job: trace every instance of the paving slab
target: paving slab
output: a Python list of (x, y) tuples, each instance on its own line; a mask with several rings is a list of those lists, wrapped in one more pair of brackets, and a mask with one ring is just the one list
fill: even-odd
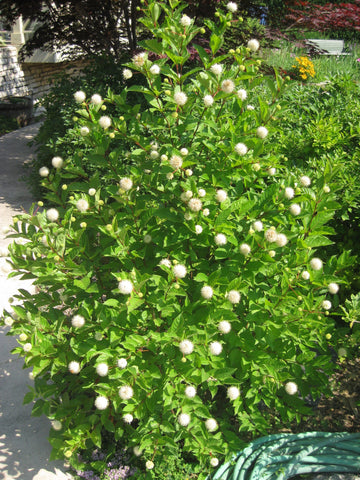
[[(23, 405), (23, 399), (31, 383), (28, 374), (29, 370), (23, 370), (23, 360), (9, 353), (17, 344), (15, 337), (5, 336), (10, 327), (0, 327), (0, 480), (64, 480), (68, 478), (64, 464), (60, 461), (55, 462), (49, 461), (51, 448), (48, 439), (50, 423), (46, 417), (31, 417), (32, 404)], [(25, 173), (23, 165), (29, 162), (33, 159), (35, 152), (34, 148), (29, 148), (28, 143), (36, 134), (40, 124), (34, 124), (0, 137), (0, 248), (7, 246), (11, 240), (5, 238), (3, 231), (11, 222), (12, 217), (21, 211), (28, 210), (33, 201), (25, 183), (21, 179)], [(0, 315), (4, 309), (10, 309), (9, 298), (16, 293), (19, 288), (33, 289), (30, 281), (22, 281), (17, 278), (8, 279), (1, 267), (5, 262), (5, 258), (0, 258)]]

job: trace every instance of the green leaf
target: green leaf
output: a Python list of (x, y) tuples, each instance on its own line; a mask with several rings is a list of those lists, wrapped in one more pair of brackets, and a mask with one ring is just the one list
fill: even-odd
[(223, 39), (214, 33), (213, 33), (210, 38), (210, 47), (212, 51), (213, 54), (215, 54), (223, 44)]
[(309, 247), (314, 247), (330, 245), (334, 243), (326, 237), (322, 235), (312, 235), (310, 236), (304, 240), (305, 245)]
[(255, 204), (255, 200), (249, 200), (245, 198), (241, 198), (232, 203), (230, 207), (220, 213), (215, 222), (215, 227), (219, 226), (219, 225), (227, 223), (228, 218), (234, 211), (238, 217), (244, 214), (244, 213), (248, 213)]

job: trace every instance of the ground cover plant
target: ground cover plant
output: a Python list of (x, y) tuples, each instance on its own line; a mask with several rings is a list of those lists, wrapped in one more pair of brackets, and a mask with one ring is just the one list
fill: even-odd
[[(331, 347), (346, 346), (335, 329), (330, 312), (338, 306), (339, 291), (344, 287), (343, 271), (350, 263), (348, 255), (322, 257), (322, 248), (330, 244), (334, 230), (328, 224), (338, 206), (330, 161), (317, 172), (288, 169), (271, 143), (284, 79), (259, 75), (258, 39), (225, 54), (220, 51), (226, 31), (236, 19), (236, 4), (229, 2), (225, 10), (218, 10), (216, 22), (205, 20), (205, 26), (210, 32), (209, 52), (195, 45), (201, 61), (196, 68), (185, 70), (190, 55), (186, 47), (201, 30), (184, 11), (185, 5), (172, 1), (143, 3), (143, 24), (154, 37), (142, 43), (142, 51), (123, 67), (124, 79), (146, 78), (146, 86), (137, 82), (119, 92), (108, 92), (107, 97), (96, 92), (79, 90), (73, 93), (78, 107), (74, 129), (86, 147), (79, 146), (68, 158), (54, 156), (50, 165), (38, 169), (52, 205), (43, 210), (43, 202), (13, 220), (10, 237), (26, 239), (9, 246), (11, 274), (34, 280), (38, 290), (34, 296), (21, 289), (18, 301), (3, 319), (20, 343), (14, 352), (23, 356), (35, 382), (25, 400), (34, 401), (33, 414), (45, 414), (53, 421), (50, 437), (54, 458), (67, 458), (79, 472), (86, 468), (82, 455), (92, 449), (106, 447), (106, 459), (92, 458), (89, 463), (96, 476), (104, 473), (120, 442), (136, 462), (138, 478), (160, 478), (157, 470), (167, 457), (179, 454), (193, 465), (202, 480), (226, 457), (241, 448), (247, 440), (299, 419), (310, 410), (303, 401), (329, 391), (329, 377), (334, 367)], [(148, 108), (129, 104), (126, 97), (133, 92), (142, 93)], [(95, 167), (107, 171), (101, 179)], [(150, 61), (150, 51), (158, 55)]]

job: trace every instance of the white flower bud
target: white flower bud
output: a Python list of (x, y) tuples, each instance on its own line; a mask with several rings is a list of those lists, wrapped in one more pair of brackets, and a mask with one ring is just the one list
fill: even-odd
[(322, 269), (323, 265), (323, 263), (321, 259), (315, 257), (313, 258), (312, 258), (310, 262), (310, 266), (313, 270), (317, 271)]
[(336, 283), (331, 283), (328, 285), (328, 289), (329, 293), (333, 294), (333, 295), (337, 293), (338, 293), (339, 289), (339, 285)]

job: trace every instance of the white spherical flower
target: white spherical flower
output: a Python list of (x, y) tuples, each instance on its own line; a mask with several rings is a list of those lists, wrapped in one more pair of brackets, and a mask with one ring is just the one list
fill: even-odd
[(4, 324), (7, 326), (11, 327), (13, 325), (14, 321), (11, 317), (6, 317), (4, 320)]
[(202, 212), (204, 216), (209, 216), (210, 212), (211, 211), (207, 208), (203, 209), (203, 212)]
[(190, 385), (185, 388), (185, 395), (189, 398), (193, 398), (195, 397), (197, 392), (195, 387)]
[[(219, 463), (219, 462), (218, 458), (214, 457), (213, 456), (210, 460), (210, 465), (213, 467), (217, 467)], [(230, 3), (232, 3), (231, 1)]]
[(88, 210), (89, 206), (87, 200), (83, 199), (79, 199), (76, 204), (77, 209), (81, 212), (84, 212)]
[(101, 341), (103, 338), (103, 336), (101, 332), (95, 332), (94, 337), (96, 341)]
[(295, 194), (294, 189), (290, 187), (286, 187), (284, 193), (285, 198), (287, 199), (291, 199), (293, 198)]
[(223, 81), (221, 85), (221, 90), (225, 93), (231, 94), (235, 89), (235, 85), (233, 81), (229, 79), (227, 79)]
[(35, 377), (33, 371), (31, 371), (28, 373), (28, 377), (30, 380), (34, 380)]
[(189, 177), (193, 175), (193, 171), (190, 169), (186, 169), (185, 172), (186, 176)]
[(217, 421), (215, 419), (211, 418), (205, 421), (205, 425), (206, 429), (210, 432), (213, 432), (217, 430), (218, 426)]
[(331, 283), (328, 285), (328, 289), (329, 293), (334, 294), (336, 294), (339, 290), (339, 285), (336, 283)]
[(281, 247), (285, 246), (288, 242), (288, 240), (285, 234), (279, 234), (277, 235), (276, 244), (280, 247)]
[(240, 302), (241, 296), (239, 292), (235, 290), (232, 290), (228, 292), (226, 296), (227, 300), (228, 300), (233, 304), (237, 304)]
[(174, 93), (174, 99), (175, 103), (179, 106), (181, 106), (185, 105), (188, 99), (187, 95), (183, 92), (181, 91)]
[(111, 118), (108, 116), (101, 116), (99, 120), (99, 125), (104, 129), (106, 129), (110, 127), (112, 122), (111, 123)]
[(329, 193), (331, 191), (329, 186), (327, 185), (326, 184), (323, 188), (324, 193)]
[(132, 78), (133, 74), (131, 70), (126, 68), (124, 70), (123, 68), (122, 74), (124, 79), (127, 80), (131, 78)]
[(96, 366), (96, 371), (99, 376), (103, 377), (107, 376), (109, 368), (107, 364), (105, 363), (101, 363)]
[(346, 357), (347, 353), (347, 349), (342, 347), (338, 349), (338, 353), (337, 351), (339, 357)]
[(52, 158), (52, 164), (54, 168), (59, 169), (63, 166), (63, 162), (64, 163), (62, 158), (58, 156)]
[(247, 153), (248, 149), (246, 145), (243, 143), (239, 143), (235, 145), (234, 149), (236, 153), (242, 156), (243, 156)]
[(152, 239), (151, 235), (147, 234), (146, 234), (143, 239), (144, 243), (148, 244), (151, 243)]
[(68, 370), (73, 374), (78, 374), (80, 371), (80, 365), (79, 363), (75, 361), (71, 361), (68, 366)]
[(84, 326), (85, 324), (85, 319), (83, 316), (79, 315), (76, 315), (72, 318), (71, 322), (73, 327), (78, 328), (80, 328)]
[(258, 137), (262, 139), (266, 138), (268, 134), (268, 131), (266, 127), (262, 126), (261, 126), (257, 128), (256, 132)]
[(240, 245), (240, 253), (244, 255), (245, 256), (249, 255), (250, 251), (251, 253), (251, 247), (247, 244), (245, 243)]
[(182, 355), (189, 355), (193, 352), (194, 348), (194, 347), (193, 343), (189, 340), (185, 339), (186, 340), (181, 341), (179, 345), (180, 352), (184, 354)]
[(159, 262), (159, 265), (164, 266), (168, 268), (171, 268), (171, 261), (168, 259), (165, 258), (163, 259)]
[(296, 204), (292, 204), (289, 209), (291, 214), (295, 216), (299, 215), (301, 213), (301, 209), (300, 205), (299, 205), (295, 203)]
[(142, 52), (140, 53), (135, 55), (132, 59), (133, 63), (138, 67), (142, 67), (144, 65), (147, 58), (147, 56), (146, 52)]
[(88, 135), (90, 132), (89, 128), (85, 126), (84, 126), (82, 127), (81, 127), (80, 131), (80, 135), (84, 137)]
[(132, 423), (134, 418), (132, 414), (128, 413), (123, 415), (123, 420), (125, 423), (130, 424)]
[(206, 191), (204, 189), (200, 188), (198, 191), (198, 196), (202, 198), (202, 197), (206, 196)]
[(223, 66), (221, 64), (217, 64), (217, 63), (210, 67), (211, 72), (215, 74), (216, 75), (221, 75), (221, 74), (223, 70)]
[(321, 259), (315, 257), (311, 259), (310, 263), (310, 267), (314, 270), (316, 271), (321, 270), (322, 266), (323, 268), (323, 263)]
[(230, 400), (234, 400), (238, 398), (240, 395), (240, 390), (236, 386), (232, 386), (227, 389), (227, 395)]
[(209, 344), (209, 350), (212, 355), (216, 355), (216, 356), (221, 354), (223, 348), (220, 342), (215, 341)]
[(82, 91), (78, 91), (74, 93), (74, 98), (77, 103), (81, 103), (85, 101), (86, 97), (86, 94)]
[(160, 66), (156, 64), (153, 64), (150, 68), (150, 73), (153, 75), (158, 75), (160, 72)]
[(95, 196), (96, 192), (96, 189), (95, 188), (91, 188), (88, 190), (88, 194), (91, 196)]
[(259, 49), (260, 45), (257, 39), (252, 39), (248, 41), (247, 46), (252, 52), (256, 52)]
[(196, 198), (193, 198), (188, 202), (188, 206), (191, 211), (195, 212), (199, 212), (202, 208), (202, 203), (200, 199)]
[(236, 93), (237, 97), (242, 101), (243, 101), (247, 98), (247, 94), (246, 90), (242, 89), (239, 89)]
[(143, 451), (141, 450), (139, 446), (135, 446), (134, 448), (133, 446), (133, 451), (134, 455), (138, 457), (142, 455)]
[(187, 272), (187, 270), (185, 266), (181, 264), (178, 264), (173, 267), (173, 273), (176, 278), (183, 278), (186, 276)]
[(235, 13), (237, 11), (238, 7), (236, 3), (232, 2), (228, 2), (226, 6), (226, 7), (231, 13)]
[(171, 167), (175, 170), (181, 168), (183, 161), (181, 157), (177, 155), (173, 155), (170, 159), (169, 163)]
[(178, 422), (180, 425), (185, 427), (188, 426), (191, 420), (191, 416), (185, 413), (181, 413), (178, 417)]
[(103, 396), (97, 396), (95, 400), (95, 407), (99, 410), (105, 410), (109, 405), (109, 401), (107, 397)]
[(154, 160), (159, 157), (159, 153), (155, 150), (152, 150), (150, 153), (150, 158)]
[(213, 289), (209, 286), (205, 286), (201, 288), (201, 296), (205, 299), (211, 299), (213, 295)]
[(204, 104), (206, 107), (210, 107), (214, 102), (214, 98), (210, 95), (205, 95), (203, 99)]
[(221, 321), (220, 321), (218, 325), (218, 329), (221, 333), (226, 334), (230, 332), (231, 330), (231, 324), (229, 321), (223, 320)]
[(25, 343), (23, 346), (24, 353), (25, 352), (30, 352), (32, 348), (32, 344), (30, 343)]
[(265, 235), (265, 240), (269, 242), (269, 243), (273, 243), (277, 241), (278, 236), (277, 232), (273, 229), (268, 229), (270, 230), (265, 231), (264, 237)]
[(322, 308), (323, 306), (324, 310), (330, 310), (332, 306), (332, 303), (330, 301), (326, 300), (325, 299), (322, 303)]
[(254, 106), (249, 104), (250, 105), (246, 105), (248, 106), (246, 107), (248, 111), (251, 111), (255, 109), (255, 107)]
[(50, 173), (48, 168), (44, 166), (39, 169), (39, 175), (44, 178), (48, 176), (49, 174)]
[(56, 431), (60, 431), (62, 428), (62, 424), (61, 422), (57, 420), (53, 420), (51, 423), (52, 428)]
[(125, 191), (129, 191), (133, 186), (133, 183), (131, 179), (126, 177), (125, 177), (121, 179), (119, 183), (121, 189)]
[(252, 169), (256, 172), (257, 172), (261, 169), (261, 165), (258, 163), (256, 163), (252, 165)]
[(54, 208), (50, 208), (52, 209), (47, 210), (46, 215), (47, 219), (52, 222), (56, 222), (57, 221), (59, 217), (59, 212)]
[(219, 203), (224, 202), (227, 198), (227, 192), (221, 189), (219, 191), (218, 189), (215, 195), (215, 198)]
[(183, 147), (180, 151), (181, 155), (185, 156), (189, 154), (187, 153), (189, 153), (187, 148)]
[(122, 369), (125, 369), (127, 365), (128, 362), (127, 361), (125, 358), (119, 358), (117, 361), (117, 366)]
[(311, 179), (307, 176), (303, 176), (300, 178), (300, 182), (302, 186), (306, 187), (310, 186), (311, 182)]
[(268, 173), (268, 174), (272, 176), (276, 174), (276, 168), (272, 167), (270, 167), (270, 169), (269, 167), (267, 171)]
[(25, 341), (28, 337), (27, 334), (23, 333), (22, 332), (19, 336), (19, 340), (21, 341)]
[(134, 393), (132, 387), (128, 385), (123, 385), (125, 386), (120, 387), (119, 391), (119, 395), (122, 400), (128, 400), (132, 398)]
[(198, 235), (202, 233), (203, 229), (201, 225), (195, 225), (195, 233)]
[(188, 16), (185, 14), (183, 15), (182, 16), (180, 20), (181, 25), (185, 27), (190, 26), (192, 22), (192, 19)]
[(301, 276), (303, 280), (309, 280), (310, 278), (310, 274), (309, 272), (305, 270), (305, 271), (302, 272)]
[(180, 199), (184, 202), (188, 202), (193, 196), (193, 192), (190, 190), (188, 190), (184, 192), (180, 195)]
[(124, 279), (126, 280), (121, 280), (118, 285), (119, 290), (121, 294), (128, 295), (133, 291), (133, 286), (132, 281)]
[(293, 382), (287, 382), (285, 385), (285, 390), (287, 394), (292, 395), (296, 394), (298, 390), (297, 384)]
[(253, 229), (258, 232), (262, 231), (263, 229), (263, 224), (262, 222), (258, 220), (253, 223)]
[(98, 94), (93, 94), (95, 95), (92, 95), (91, 99), (91, 103), (95, 105), (101, 105), (103, 100), (102, 101), (102, 97)]
[(222, 246), (226, 244), (227, 242), (226, 236), (224, 234), (218, 233), (220, 234), (215, 235), (214, 240), (216, 245), (218, 246)]
[(154, 468), (154, 466), (155, 466), (153, 461), (149, 460), (147, 462), (146, 460), (145, 466), (147, 470), (150, 470)]
[(168, 156), (164, 154), (162, 154), (160, 158), (162, 162), (163, 162), (168, 160)]

